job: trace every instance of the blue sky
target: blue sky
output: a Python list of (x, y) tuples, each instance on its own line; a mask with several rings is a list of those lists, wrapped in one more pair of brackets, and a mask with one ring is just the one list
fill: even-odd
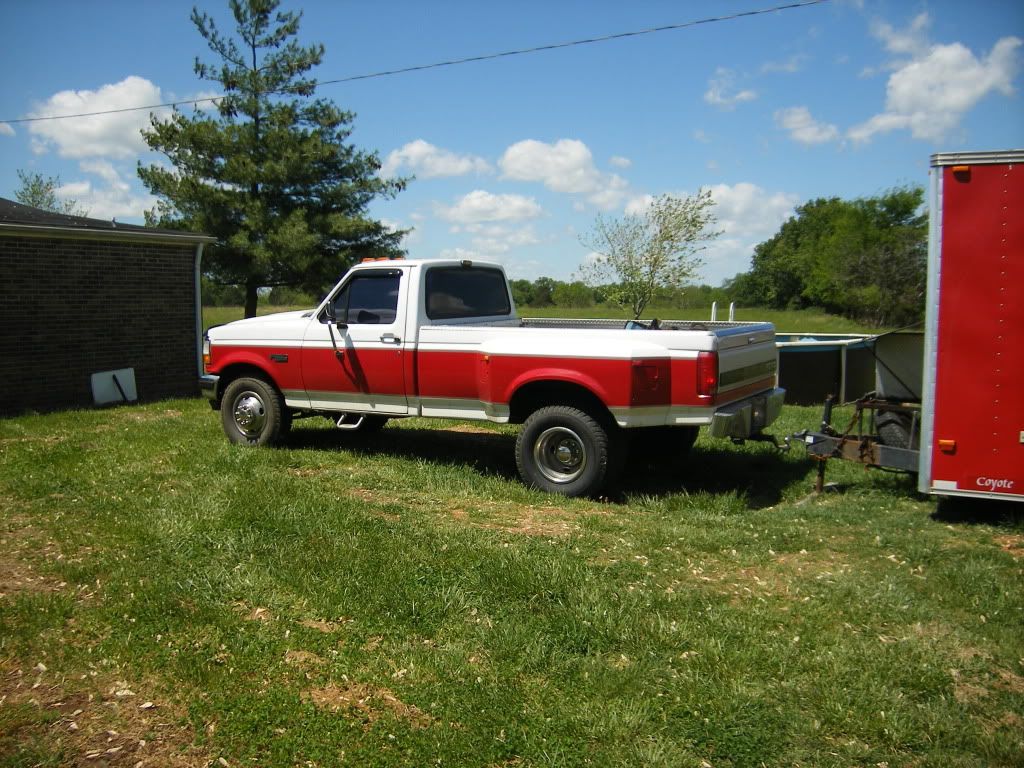
[[(589, 252), (579, 241), (597, 216), (639, 212), (652, 195), (711, 189), (723, 235), (705, 251), (701, 279), (714, 285), (748, 268), (753, 246), (771, 236), (800, 203), (820, 196), (865, 197), (902, 184), (926, 184), (932, 152), (1024, 147), (1024, 103), (1020, 94), (1024, 31), (1024, 4), (1014, 0), (939, 1), (831, 0), (818, 5), (609, 42), (323, 87), (319, 94), (356, 113), (353, 141), (379, 153), (385, 173), (416, 176), (403, 194), (374, 204), (371, 213), (396, 227), (414, 229), (405, 242), (410, 256), (475, 258), (501, 261), (513, 277), (570, 279)], [(189, 19), (192, 2), (4, 2), (5, 40), (0, 78), (0, 120), (118, 108), (216, 94), (215, 85), (195, 78), (193, 58), (213, 59)], [(322, 80), (703, 19), (774, 6), (773, 0), (612, 1), (426, 2), (284, 2), (282, 8), (304, 11), (300, 41), (324, 43), (327, 53), (316, 75)], [(18, 168), (61, 177), (63, 195), (75, 198), (96, 217), (138, 222), (153, 202), (136, 178), (136, 163), (154, 161), (137, 134), (148, 113), (132, 112), (93, 118), (0, 125), (0, 197), (14, 198)], [(225, 1), (199, 2), (224, 31), (232, 29)]]

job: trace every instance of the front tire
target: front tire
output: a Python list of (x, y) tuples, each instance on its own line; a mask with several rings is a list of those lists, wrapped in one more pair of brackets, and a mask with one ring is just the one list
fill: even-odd
[(221, 405), (222, 428), (231, 443), (255, 446), (276, 444), (286, 433), (291, 424), (291, 413), (286, 411), (283, 397), (273, 385), (263, 379), (244, 377), (231, 382), (225, 390)]
[(567, 406), (548, 406), (536, 411), (527, 418), (517, 439), (516, 452), (517, 467), (524, 482), (530, 487), (571, 497), (596, 494), (610, 478), (611, 441), (605, 428), (586, 412)]

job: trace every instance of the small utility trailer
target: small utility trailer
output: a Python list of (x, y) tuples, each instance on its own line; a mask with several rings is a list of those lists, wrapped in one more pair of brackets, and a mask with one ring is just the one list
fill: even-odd
[(836, 457), (878, 467), (918, 473), (918, 491), (932, 495), (1024, 500), (1024, 149), (992, 152), (939, 153), (932, 156), (927, 294), (922, 373), (915, 381), (900, 381), (894, 392), (880, 388), (856, 401), (854, 417), (844, 432), (831, 426), (831, 402), (827, 402), (820, 432), (804, 432), (797, 436), (811, 455), (822, 460), (817, 487), (822, 489), (825, 460)]

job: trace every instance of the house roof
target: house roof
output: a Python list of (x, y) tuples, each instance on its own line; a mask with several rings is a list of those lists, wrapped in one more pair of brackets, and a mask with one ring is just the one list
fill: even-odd
[(79, 237), (89, 239), (123, 239), (194, 243), (215, 243), (217, 239), (204, 234), (177, 230), (156, 228), (99, 219), (57, 213), (24, 205), (0, 197), (0, 234), (31, 234), (42, 236)]

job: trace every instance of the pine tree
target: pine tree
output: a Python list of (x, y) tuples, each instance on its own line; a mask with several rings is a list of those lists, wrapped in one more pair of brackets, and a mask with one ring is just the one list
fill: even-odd
[(245, 317), (255, 315), (259, 287), (290, 286), (318, 294), (335, 281), (356, 258), (398, 254), (402, 232), (393, 232), (368, 216), (367, 205), (377, 196), (392, 197), (405, 186), (405, 180), (384, 180), (376, 176), (381, 164), (376, 153), (358, 150), (348, 142), (355, 114), (341, 110), (330, 101), (314, 97), (317, 83), (308, 73), (323, 60), (323, 45), (300, 46), (296, 39), (302, 13), (277, 12), (278, 0), (229, 0), (236, 26), (235, 37), (222, 35), (210, 16), (193, 9), (192, 22), (220, 62), (211, 64), (195, 59), (195, 72), (200, 78), (217, 84), (222, 95), (216, 102), (216, 114), (198, 110), (190, 116), (176, 109), (170, 120), (151, 117), (151, 128), (142, 133), (150, 148), (167, 156), (174, 169), (158, 165), (138, 166), (139, 177), (159, 200), (146, 222), (204, 232), (219, 238), (204, 254), (204, 272), (218, 283), (241, 285), (245, 293)]

